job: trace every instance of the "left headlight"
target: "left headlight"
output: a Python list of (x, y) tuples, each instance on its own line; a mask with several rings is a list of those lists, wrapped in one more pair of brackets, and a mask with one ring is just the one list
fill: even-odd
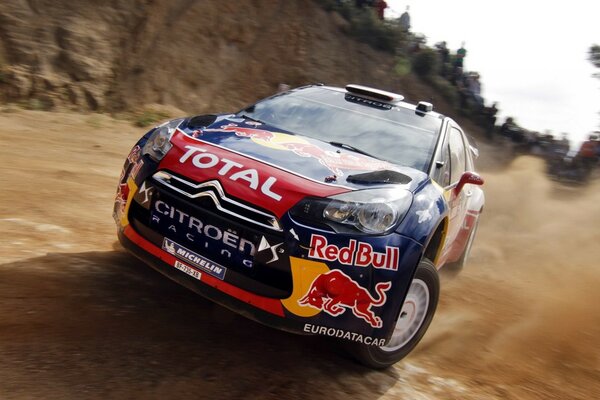
[(184, 119), (178, 119), (166, 122), (156, 127), (149, 137), (142, 149), (142, 154), (150, 156), (154, 161), (160, 161), (172, 147), (170, 140), (175, 130), (181, 123)]
[(338, 232), (347, 232), (350, 227), (368, 234), (381, 234), (389, 232), (406, 214), (412, 203), (412, 195), (409, 191), (402, 189), (381, 188), (383, 189), (372, 189), (349, 192), (323, 199), (309, 198), (303, 200), (290, 211), (291, 215), (319, 223), (325, 223)]

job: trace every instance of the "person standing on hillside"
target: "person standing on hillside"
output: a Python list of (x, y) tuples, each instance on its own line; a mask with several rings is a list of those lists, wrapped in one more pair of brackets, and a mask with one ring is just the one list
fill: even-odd
[(456, 68), (458, 67), (463, 68), (464, 66), (464, 59), (466, 56), (467, 52), (465, 48), (463, 47), (465, 46), (465, 42), (461, 42), (461, 47), (457, 50), (455, 59), (454, 63), (454, 67)]
[(410, 19), (409, 10), (409, 6), (407, 6), (405, 12), (400, 16), (399, 20), (399, 24), (402, 32), (407, 33), (409, 32), (411, 26)]
[(450, 54), (449, 50), (445, 41), (440, 42), (434, 45), (438, 52), (440, 60), (440, 75), (444, 76), (444, 77), (448, 78), (449, 74), (450, 66)]
[(586, 141), (583, 142), (578, 152), (578, 156), (580, 159), (583, 165), (587, 170), (591, 170), (597, 162), (598, 142), (598, 138), (595, 134), (591, 134)]
[(451, 82), (456, 86), (459, 86), (459, 82), (464, 79), (463, 74), (463, 70), (464, 59), (466, 56), (467, 50), (464, 48), (465, 42), (461, 42), (461, 47), (457, 51), (453, 61), (452, 76)]
[(482, 114), (486, 131), (486, 135), (488, 139), (493, 140), (493, 137), (495, 128), (495, 124), (497, 119), (496, 115), (498, 111), (497, 102), (495, 102), (489, 107), (483, 107)]
[(375, 5), (376, 10), (378, 18), (383, 21), (384, 19), (385, 10), (388, 6), (385, 0), (376, 0)]

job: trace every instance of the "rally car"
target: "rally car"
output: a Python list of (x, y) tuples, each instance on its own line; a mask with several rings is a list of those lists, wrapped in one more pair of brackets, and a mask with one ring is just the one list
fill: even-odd
[(345, 342), (358, 360), (373, 368), (383, 368), (397, 362), (414, 348), (429, 326), (438, 303), (439, 284), (437, 270), (445, 265), (458, 270), (465, 265), (484, 203), (481, 178), (474, 170), (473, 160), (478, 153), (460, 127), (453, 120), (433, 111), (431, 103), (408, 104), (401, 95), (358, 85), (341, 88), (313, 85), (273, 95), (234, 114), (212, 114), (176, 119), (153, 128), (140, 139), (127, 157), (118, 187), (114, 210), (120, 241), (125, 248), (168, 277), (218, 303), (255, 320), (288, 331), (336, 338)]

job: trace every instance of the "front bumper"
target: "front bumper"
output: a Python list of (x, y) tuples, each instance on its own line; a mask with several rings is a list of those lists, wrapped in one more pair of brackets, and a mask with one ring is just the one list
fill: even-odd
[(176, 282), (189, 289), (216, 303), (255, 321), (287, 331), (298, 333), (304, 333), (302, 324), (292, 320), (283, 318), (284, 312), (281, 302), (275, 299), (264, 298), (239, 289), (206, 274), (202, 274), (203, 282), (181, 272), (173, 266), (177, 258), (161, 250), (149, 242), (129, 226), (122, 230), (118, 229), (118, 238), (123, 247), (157, 271)]

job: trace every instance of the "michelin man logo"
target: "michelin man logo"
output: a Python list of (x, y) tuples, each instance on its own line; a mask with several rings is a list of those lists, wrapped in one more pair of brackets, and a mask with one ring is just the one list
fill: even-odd
[(165, 250), (169, 253), (172, 254), (176, 254), (176, 249), (175, 251), (174, 243), (169, 241), (165, 241), (164, 246)]

